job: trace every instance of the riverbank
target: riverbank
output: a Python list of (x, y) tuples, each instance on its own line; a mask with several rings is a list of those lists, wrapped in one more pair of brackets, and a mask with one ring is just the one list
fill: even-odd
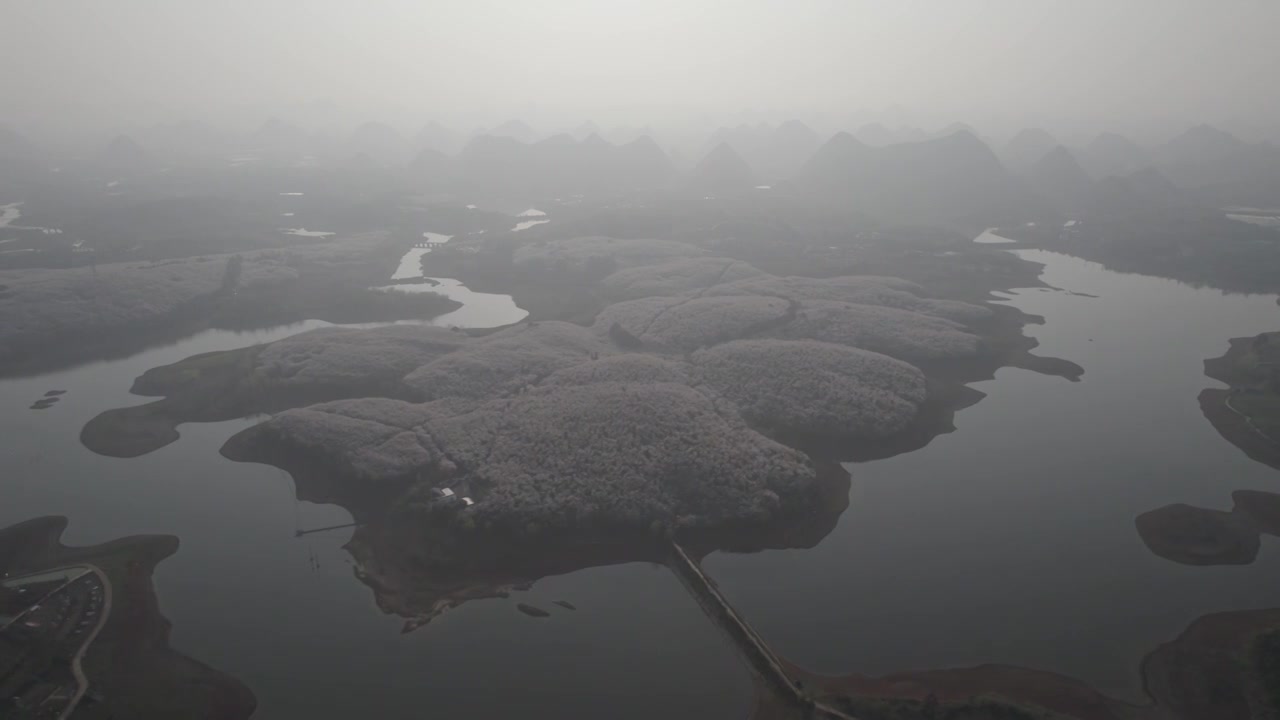
[[(1087, 369), (1080, 383), (1062, 383), (1013, 370), (999, 370), (995, 381), (974, 386), (987, 397), (954, 418), (960, 430), (914, 452), (850, 466), (856, 484), (849, 510), (824, 542), (806, 553), (715, 554), (704, 564), (709, 574), (782, 656), (818, 675), (882, 677), (913, 669), (1014, 664), (1072, 678), (1126, 704), (1142, 701), (1130, 647), (1150, 648), (1207, 612), (1275, 604), (1261, 573), (1275, 562), (1263, 552), (1251, 568), (1218, 580), (1232, 589), (1204, 587), (1143, 547), (1134, 531), (1134, 514), (1176, 499), (1198, 504), (1222, 502), (1224, 476), (1236, 487), (1275, 482), (1214, 435), (1185, 391), (1173, 394), (1168, 388), (1203, 388), (1201, 360), (1225, 333), (1268, 326), (1275, 299), (1230, 297), (1157, 279), (1123, 276), (1063, 255), (1018, 251), (1047, 268), (1042, 282), (1065, 291), (1024, 290), (1011, 293), (1007, 303), (1045, 319), (1045, 327), (1030, 327), (1046, 353), (1068, 355)], [(1125, 601), (1095, 609), (1089, 598), (1102, 590)], [(1133, 431), (1140, 418), (1162, 417), (1158, 432)], [(1176, 461), (1151, 461), (1177, 437)], [(1150, 505), (1133, 507), (1132, 497), (1160, 498)], [(1122, 634), (1124, 650), (1107, 637)]]
[[(482, 338), (430, 328), (308, 333), (272, 345), (197, 357), (147, 372), (135, 382), (134, 393), (166, 396), (164, 400), (100, 414), (84, 427), (81, 441), (103, 455), (139, 456), (177, 439), (176, 425), (192, 421), (213, 421), (347, 398), (360, 400), (307, 416), (307, 423), (361, 424), (360, 433), (383, 434), (384, 408), (394, 414), (430, 406), (403, 406), (468, 393), (474, 371), (480, 395), (428, 423), (454, 422), (445, 418), (491, 396), (516, 402), (546, 380), (547, 398), (561, 402), (568, 389), (597, 383), (639, 383), (631, 388), (642, 398), (653, 381), (700, 386), (700, 392), (720, 404), (719, 393), (760, 384), (719, 379), (698, 353), (681, 359), (672, 352), (720, 344), (724, 350), (704, 357), (732, 359), (814, 339), (859, 360), (920, 371), (875, 354), (840, 349), (840, 344), (873, 348), (922, 365), (929, 378), (909, 395), (909, 422), (872, 419), (870, 426), (860, 408), (872, 399), (868, 389), (815, 390), (825, 403), (839, 399), (840, 393), (853, 392), (854, 406), (840, 409), (829, 424), (831, 433), (805, 424), (805, 414), (790, 428), (774, 413), (757, 419), (770, 435), (825, 459), (882, 456), (924, 447), (934, 436), (954, 429), (954, 412), (982, 398), (965, 383), (992, 378), (999, 367), (1018, 365), (1077, 379), (1083, 370), (1073, 363), (1040, 358), (1029, 353), (1037, 342), (1021, 332), (1035, 318), (1003, 306), (934, 298), (914, 282), (880, 276), (775, 278), (739, 262), (736, 278), (726, 278), (727, 267), (708, 267), (701, 260), (684, 261), (702, 251), (676, 242), (577, 240), (543, 249), (536, 240), (522, 251), (527, 258), (550, 252), (591, 275), (610, 257), (633, 268), (629, 291), (671, 273), (692, 285), (693, 295), (641, 298), (611, 305), (592, 328), (533, 322)], [(275, 435), (256, 430), (239, 434), (223, 448), (229, 458), (269, 462), (290, 471), (298, 483), (298, 497), (342, 503), (363, 523), (378, 519), (357, 536), (378, 537), (377, 527), (425, 502), (425, 493), (441, 483), (468, 488), (478, 507), (458, 514), (444, 525), (509, 524), (487, 496), (494, 490), (474, 465), (460, 479), (429, 464), (404, 460), (437, 452), (400, 442), (409, 435), (387, 428), (397, 448), (379, 449), (377, 485), (352, 480), (370, 460), (341, 449), (345, 441), (326, 442), (324, 459), (307, 457), (315, 453), (289, 444), (309, 425), (292, 422), (279, 449), (263, 443)], [(705, 536), (734, 538), (707, 548), (797, 547), (814, 545), (835, 523), (839, 510), (802, 532), (776, 519), (813, 516), (811, 496), (822, 498), (823, 492), (772, 490), (771, 501), (740, 519), (714, 520)], [(983, 248), (907, 254), (900, 257), (914, 273), (973, 299), (990, 298), (995, 285), (1034, 280), (1038, 266)], [(522, 563), (537, 566), (536, 553), (578, 513), (573, 506), (521, 515), (519, 543), (530, 550)], [(490, 533), (437, 533), (428, 541), (409, 544), (459, 549), (433, 559), (473, 569)], [(686, 507), (643, 516), (635, 523), (649, 535), (700, 530)], [(418, 595), (480, 598), (505, 585), (469, 570), (443, 590), (439, 586)], [(604, 524), (582, 537), (569, 533), (553, 554), (580, 555), (564, 548), (596, 545), (597, 539), (626, 531)], [(740, 333), (724, 336), (721, 308), (748, 309)], [(388, 563), (374, 563), (360, 572), (376, 588), (404, 587), (413, 584), (379, 579)], [(631, 353), (614, 345), (618, 326), (639, 338)], [(494, 535), (495, 558), (512, 541), (509, 531)], [(428, 611), (404, 611), (415, 617), (434, 614), (438, 601), (421, 602)], [(847, 507), (847, 488), (839, 503), (815, 500), (822, 507)], [(426, 427), (426, 437), (439, 442), (440, 426)], [(459, 465), (455, 450), (443, 449), (451, 468)], [(431, 257), (456, 249), (454, 242), (433, 250)], [(536, 397), (527, 398), (531, 413), (542, 413)], [(770, 339), (734, 343), (739, 334)], [(570, 432), (576, 424), (562, 420), (551, 424)], [(774, 318), (775, 294), (787, 298)], [(716, 409), (736, 424), (736, 412)], [(403, 266), (397, 277), (422, 271)], [(385, 397), (403, 404), (367, 401)]]
[(434, 294), (401, 294), (371, 289), (389, 276), (400, 251), (399, 244), (384, 234), (372, 234), (339, 241), (244, 253), (206, 256), (153, 263), (121, 263), (70, 269), (39, 269), (0, 272), (0, 376), (39, 373), (97, 359), (122, 357), (211, 328), (239, 330), (258, 329), (313, 319), (342, 323), (372, 322), (432, 318), (459, 308), (460, 304)]
[[(346, 398), (363, 397), (408, 398), (411, 391), (399, 381), (406, 373), (433, 358), (456, 349), (468, 339), (462, 332), (416, 325), (392, 325), (370, 329), (325, 328), (281, 339), (274, 343), (194, 356), (174, 364), (150, 369), (134, 381), (131, 393), (164, 398), (156, 402), (105, 411), (86, 423), (81, 433), (81, 442), (95, 452), (114, 457), (136, 457), (156, 450), (178, 439), (177, 426), (187, 422), (216, 422)], [(299, 364), (307, 364), (307, 372), (299, 372)]]
[[(1273, 672), (1280, 658), (1274, 639), (1280, 631), (1280, 609), (1217, 613), (1196, 620), (1174, 639), (1152, 650), (1142, 661), (1141, 671), (1149, 704), (1138, 705), (1116, 700), (1073, 678), (1028, 668), (996, 665), (900, 673), (879, 677), (856, 675), (833, 677), (814, 674), (793, 665), (787, 669), (812, 695), (865, 720), (926, 720), (955, 717), (1012, 720), (1037, 720), (1048, 717), (1076, 720), (1218, 720), (1225, 718), (1266, 718), (1279, 712), (1280, 685)], [(760, 712), (755, 718), (786, 717)]]
[[(989, 476), (998, 476), (999, 467), (991, 468), (997, 462), (1010, 462), (1012, 456), (1017, 454), (1011, 448), (1018, 444), (1010, 438), (1023, 437), (1020, 429), (1039, 429), (1046, 425), (1054, 428), (1051, 435), (1065, 437), (1082, 437), (1081, 442), (1095, 443), (1087, 429), (1091, 424), (1100, 422), (1096, 416), (1091, 414), (1087, 423), (1058, 427), (1054, 421), (1059, 417), (1038, 417), (1024, 414), (1020, 415), (1015, 413), (1016, 421), (1000, 426), (1009, 437), (1003, 438), (998, 447), (984, 447), (975, 456), (958, 458), (953, 462), (946, 463), (947, 467), (939, 470), (927, 469), (901, 472), (891, 479), (893, 483), (910, 487), (918, 484), (921, 478), (935, 476), (948, 481), (946, 487), (937, 488), (935, 493), (915, 492), (911, 515), (899, 517), (894, 529), (898, 537), (911, 536), (921, 533), (928, 535), (928, 527), (938, 523), (947, 528), (946, 520), (927, 513), (933, 496), (945, 497), (949, 508), (948, 516), (953, 518), (969, 515), (980, 517), (979, 509), (968, 506), (962, 496), (970, 493), (987, 498), (989, 503), (991, 497), (1000, 497), (1002, 507), (1007, 503), (1013, 507), (1021, 507), (1015, 503), (1024, 502), (1024, 498), (1019, 493), (1028, 486), (1036, 484), (1036, 480), (1042, 472), (1052, 474), (1053, 466), (1064, 462), (1062, 458), (1055, 458), (1052, 462), (1017, 468), (1018, 484), (996, 492), (982, 485), (981, 479), (975, 479), (963, 474), (965, 468), (973, 468)], [(996, 373), (994, 371), (990, 374), (999, 376), (998, 380), (987, 385), (980, 386), (980, 391), (991, 395), (993, 390), (999, 395), (999, 389), (1007, 385), (1017, 386), (1020, 399), (1019, 406), (1035, 404), (1039, 407), (1045, 406), (1039, 400), (1035, 403), (1020, 397), (1023, 392), (1034, 392), (1034, 382), (1050, 382), (1057, 383), (1064, 387), (1063, 397), (1054, 399), (1049, 405), (1063, 410), (1062, 418), (1071, 418), (1072, 395), (1068, 393), (1088, 393), (1091, 384), (1089, 379), (1079, 384), (1062, 383), (1055, 378), (1047, 380), (1039, 379), (1031, 380), (1031, 374), (1014, 371)], [(851, 581), (864, 588), (869, 579), (860, 572), (855, 572), (842, 562), (838, 573), (815, 574), (815, 577), (821, 577), (823, 588), (816, 592), (810, 592), (803, 589), (803, 585), (793, 583), (788, 579), (784, 584), (789, 588), (795, 588), (791, 599), (782, 603), (779, 607), (788, 609), (786, 614), (790, 616), (789, 622), (803, 624), (811, 614), (807, 608), (810, 601), (819, 596), (831, 592), (828, 588), (834, 584), (838, 587), (841, 577), (852, 577)], [(986, 517), (979, 530), (970, 529), (948, 533), (949, 540), (938, 543), (930, 542), (931, 552), (940, 552), (943, 556), (947, 556), (947, 549), (958, 546), (964, 547), (972, 543), (979, 543), (987, 536), (1000, 533), (1001, 529), (1011, 524), (1016, 525), (1021, 514), (1011, 520), (1007, 517), (1000, 521), (993, 521)], [(1083, 344), (1086, 339), (1082, 332), (1080, 338), (1081, 344), (1072, 345), (1065, 351), (1061, 337), (1073, 337), (1071, 325), (1069, 321), (1064, 328), (1059, 322), (1052, 326), (1053, 333), (1043, 333), (1040, 339), (1049, 349), (1058, 353), (1088, 351), (1092, 346)], [(868, 464), (855, 469), (858, 480), (859, 490), (855, 495), (852, 507), (854, 511), (858, 512), (869, 506), (868, 501), (863, 498), (864, 486), (869, 482), (874, 482), (874, 469)], [(887, 545), (878, 538), (872, 538), (865, 542), (853, 541), (847, 542), (842, 538), (837, 544), (843, 546), (848, 553), (856, 553), (859, 548), (876, 548), (877, 553), (884, 552), (886, 557), (892, 558), (892, 539)], [(961, 421), (961, 427), (966, 430), (962, 444), (967, 445), (978, 436), (980, 441), (981, 432), (976, 432), (973, 423), (981, 424), (987, 405), (979, 405), (972, 413), (960, 414), (960, 419), (975, 418), (967, 428)], [(1033, 298), (1042, 298), (1046, 301), (1059, 299), (1077, 302), (1083, 305), (1099, 305), (1098, 301), (1080, 296), (1048, 292), (1042, 293), (1026, 293)], [(800, 542), (790, 545), (780, 545), (780, 547), (814, 547), (816, 553), (824, 552), (824, 548), (832, 546), (832, 542), (822, 542), (828, 532), (837, 525), (833, 519), (828, 528), (806, 544)], [(946, 563), (952, 570), (942, 569), (940, 577), (949, 577), (948, 572), (954, 572), (956, 568), (964, 568), (965, 572), (982, 573), (984, 565), (980, 562), (966, 561), (962, 559)], [(662, 369), (674, 364), (679, 369), (684, 361), (680, 354), (669, 356), (664, 355), (657, 358), (660, 362), (644, 365), (648, 367), (655, 365)], [(1089, 326), (1088, 337), (1098, 336), (1098, 347), (1110, 346), (1105, 330), (1100, 323), (1095, 326)], [(1072, 516), (1070, 499), (1057, 498), (1054, 503), (1057, 508), (1054, 517)], [(389, 585), (385, 589), (375, 591), (375, 598), (379, 593), (411, 595), (413, 583), (408, 583), (398, 589)], [(1087, 562), (1072, 562), (1073, 572), (1089, 577), (1089, 573), (1101, 565), (1091, 565)], [(478, 600), (465, 602), (466, 612), (479, 612), (473, 608), (484, 606), (488, 603), (500, 603), (501, 597), (486, 601)], [(1125, 541), (1133, 545), (1132, 515), (1125, 519)], [(870, 645), (892, 654), (897, 646), (891, 640)], [(876, 594), (887, 593), (892, 596), (893, 590), (890, 583), (880, 583), (870, 579), (879, 589)], [(954, 588), (943, 588), (934, 593), (911, 593), (918, 596), (931, 595), (942, 597), (948, 592), (953, 592)], [(1105, 503), (1096, 500), (1092, 503), (1094, 512), (1106, 515)], [(918, 582), (918, 575), (930, 575), (934, 570), (930, 569), (905, 579), (908, 585)], [(1053, 524), (1037, 523), (1035, 532), (1052, 532)], [(745, 607), (744, 612), (754, 620), (759, 613), (756, 607)], [(985, 552), (984, 557), (1000, 559), (999, 548)], [(190, 434), (198, 437), (209, 432), (202, 428), (191, 428)], [(1045, 442), (1043, 436), (1038, 440), (1024, 437), (1024, 442), (1035, 443), (1038, 448)], [(1080, 478), (1073, 478), (1069, 483), (1058, 479), (1064, 487), (1075, 487)], [(1054, 538), (1054, 545), (1070, 549), (1070, 543), (1063, 543), (1060, 538)], [(1035, 633), (1034, 623), (1020, 623), (1018, 628), (1025, 629), (1030, 624), (1029, 632)], [(182, 445), (168, 452), (170, 456), (180, 457)], [(748, 536), (740, 546), (744, 550), (753, 548)], [(1055, 645), (1051, 642), (1045, 645), (1072, 647), (1072, 641), (1067, 640)], [(1034, 306), (1030, 306), (1021, 311), (1028, 315), (1039, 312)], [(1161, 417), (1170, 417), (1176, 415), (1165, 408), (1161, 407)], [(1070, 283), (1054, 280), (1053, 284), (1076, 289)], [(847, 489), (842, 497), (845, 507), (849, 507), (849, 493)], [(921, 451), (925, 456), (938, 449), (932, 445)], [(901, 664), (902, 667), (920, 667), (925, 665), (918, 662)], [(955, 445), (958, 436), (949, 442), (943, 442), (944, 449)], [(911, 634), (911, 627), (898, 627), (898, 632)], [(1101, 493), (1100, 497), (1106, 497), (1102, 488), (1094, 488), (1090, 494)], [(904, 644), (916, 645), (917, 639), (912, 637), (903, 641)], [(1213, 607), (1207, 600), (1199, 599), (1200, 607)], [(767, 624), (761, 630), (767, 637), (772, 631)], [(459, 613), (450, 612), (448, 617), (452, 618), (463, 612), (462, 606), (458, 606)], [(763, 575), (782, 578), (786, 575), (768, 572)], [(1090, 377), (1092, 379), (1096, 366), (1086, 362), (1090, 369)], [(309, 365), (304, 364), (297, 367), (298, 372), (305, 372)], [(1117, 557), (1114, 553), (1108, 556), (1107, 563), (1111, 563)], [(904, 599), (899, 596), (895, 601), (895, 605), (903, 605)], [(1099, 312), (1091, 308), (1088, 314), (1096, 318)], [(367, 600), (369, 591), (359, 587), (364, 593), (361, 599)], [(864, 523), (867, 519), (859, 513), (858, 524)], [(552, 618), (539, 620), (548, 624), (555, 621), (554, 615)], [(1167, 593), (1171, 596), (1186, 597), (1185, 593)], [(922, 510), (928, 519), (924, 521), (917, 513)], [(481, 360), (485, 355), (470, 356), (472, 360)], [(1092, 402), (1096, 404), (1100, 400), (1095, 396), (1090, 396)], [(999, 602), (999, 598), (988, 599), (983, 602)], [(1105, 372), (1100, 378), (1102, 382), (1106, 382), (1107, 375)], [(1116, 581), (1119, 588), (1124, 586), (1124, 580)], [(210, 487), (222, 481), (212, 479)], [(996, 623), (993, 631), (999, 633), (999, 623)], [(434, 626), (438, 624), (433, 621), (432, 638), (436, 633)], [(1011, 577), (1019, 575), (1012, 571), (1006, 574)], [(513, 598), (521, 591), (512, 589)], [(1199, 360), (1204, 354), (1199, 354), (1195, 362), (1198, 366)], [(956, 542), (955, 538), (964, 538), (964, 543)], [(601, 362), (609, 358), (603, 356), (596, 362)], [(851, 612), (847, 608), (841, 611), (847, 615)], [(839, 624), (830, 626), (838, 632)], [(927, 620), (929, 613), (919, 614)], [(838, 637), (834, 632), (827, 637), (832, 638)], [(918, 457), (920, 453), (911, 453), (911, 457)], [(224, 468), (224, 474), (234, 474)], [(546, 607), (550, 607), (545, 600), (541, 604)], [(141, 461), (137, 467), (146, 467)], [(1023, 532), (1019, 535), (1025, 538), (1027, 532)], [(1108, 482), (1115, 482), (1115, 478), (1109, 478)], [(1114, 313), (1115, 309), (1109, 309), (1108, 313)], [(1074, 454), (1080, 454), (1077, 446)], [(406, 607), (414, 603), (402, 603)], [(967, 606), (962, 603), (959, 607), (962, 609)], [(917, 567), (930, 568), (925, 564)], [(965, 493), (959, 493), (960, 488), (964, 489)], [(754, 543), (755, 548), (759, 548), (759, 543)], [(982, 624), (974, 621), (975, 627)], [(447, 387), (449, 383), (444, 383), (441, 387)], [(429, 589), (423, 597), (433, 591)], [(908, 527), (911, 532), (903, 533)], [(1033, 514), (1027, 517), (1039, 518)], [(945, 652), (938, 656), (945, 658)], [(797, 556), (796, 561), (804, 562)], [(536, 378), (542, 373), (534, 373)], [(315, 495), (317, 499), (325, 496)], [(73, 399), (76, 391), (73, 387)], [(958, 479), (955, 473), (961, 473)], [(1025, 543), (1018, 547), (1027, 547)], [(972, 643), (966, 647), (975, 647)], [(909, 456), (898, 456), (905, 459)], [(590, 365), (586, 361), (582, 365)], [(718, 545), (712, 545), (713, 550)], [(1018, 317), (1011, 313), (1011, 317)], [(856, 563), (856, 556), (852, 561)], [(512, 611), (516, 615), (524, 616)]]
[(1135, 521), (1139, 533), (1152, 552), (1166, 559), (1189, 565), (1240, 565), (1254, 563), (1260, 550), (1262, 534), (1280, 536), (1280, 495), (1266, 491), (1238, 490), (1232, 493), (1233, 506), (1230, 511), (1221, 511), (1180, 504), (1169, 505), (1140, 515)]
[(1224, 438), (1244, 451), (1250, 458), (1280, 470), (1280, 332), (1268, 332), (1249, 338), (1231, 338), (1225, 355), (1204, 360), (1205, 375), (1229, 385), (1229, 389), (1206, 388), (1198, 397), (1205, 416)]
[(151, 578), (157, 564), (177, 550), (177, 539), (169, 536), (138, 536), (87, 547), (66, 547), (59, 541), (68, 524), (65, 518), (45, 517), (0, 529), (0, 572), (9, 575), (27, 574), (80, 563), (92, 564), (108, 581), (111, 600), (107, 617), (80, 661), (92, 691), (76, 717), (132, 717), (144, 720), (182, 717), (212, 720), (237, 720), (251, 716), (256, 705), (252, 692), (240, 682), (168, 648), (169, 623), (161, 616)]
[(1172, 207), (1111, 217), (1073, 221), (1062, 227), (1054, 223), (1035, 223), (999, 229), (999, 233), (1025, 246), (1069, 254), (1102, 264), (1111, 270), (1170, 278), (1199, 287), (1208, 286), (1235, 293), (1280, 293), (1280, 234), (1275, 229), (1237, 220), (1222, 211), (1191, 207)]

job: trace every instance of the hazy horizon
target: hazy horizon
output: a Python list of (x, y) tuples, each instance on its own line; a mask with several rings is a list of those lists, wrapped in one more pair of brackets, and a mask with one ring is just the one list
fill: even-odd
[(490, 1), (422, 3), (383, 0), (354, 6), (334, 0), (201, 3), (184, 1), (122, 0), (110, 4), (72, 0), (57, 3), (9, 2), (8, 62), (0, 66), (0, 91), (6, 99), (0, 120), (37, 135), (125, 131), (158, 123), (199, 119), (221, 126), (248, 128), (274, 115), (320, 130), (342, 131), (366, 120), (382, 121), (410, 134), (432, 119), (465, 132), (518, 117), (545, 134), (593, 121), (602, 128), (648, 125), (668, 132), (701, 131), (721, 125), (801, 118), (823, 133), (873, 122), (935, 129), (960, 120), (997, 139), (1024, 127), (1042, 127), (1068, 140), (1111, 129), (1156, 142), (1198, 123), (1212, 123), (1251, 139), (1280, 138), (1280, 99), (1271, 89), (1273, 69), (1280, 66), (1280, 45), (1266, 38), (1280, 20), (1280, 4), (1247, 0), (1211, 4), (1141, 0), (1123, 3), (992, 0), (960, 4), (749, 0), (719, 2), (543, 0), (513, 4)]

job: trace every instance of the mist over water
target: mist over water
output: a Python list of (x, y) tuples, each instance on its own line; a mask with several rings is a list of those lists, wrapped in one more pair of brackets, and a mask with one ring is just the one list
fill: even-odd
[(64, 0), (5, 4), (0, 83), (0, 717), (134, 720), (364, 717), (961, 720), (1266, 720), (1280, 715), (1280, 474), (1280, 95), (1274, 92), (1280, 4), (1251, 0), (1213, 3), (805, 0), (432, 2)]
[[(685, 133), (802, 116), (827, 131), (878, 122), (892, 129), (911, 124), (930, 132), (960, 120), (1003, 139), (1028, 126), (1070, 136), (1112, 129), (1158, 140), (1199, 122), (1212, 122), (1253, 137), (1275, 137), (1280, 115), (1269, 72), (1280, 60), (1268, 34), (1279, 12), (1271, 3), (1239, 0), (1209, 5), (1138, 0), (1121, 4), (995, 1), (951, 3), (806, 0), (800, 4), (763, 0), (729, 3), (536, 1), (513, 5), (493, 1), (416, 4), (381, 0), (354, 8), (332, 0), (311, 3), (304, 12), (291, 2), (122, 2), (12, 3), (5, 13), (11, 26), (24, 28), (7, 42), (0, 82), (8, 121), (29, 131), (104, 133), (171, 122), (255, 128), (272, 115), (316, 132), (337, 133), (374, 119), (411, 135), (434, 119), (442, 124), (431, 145), (450, 153), (448, 129), (465, 134), (478, 125), (493, 129), (515, 118), (545, 134), (567, 132), (591, 120), (603, 135), (648, 126)], [(377, 53), (341, 52), (348, 47), (377, 47)]]

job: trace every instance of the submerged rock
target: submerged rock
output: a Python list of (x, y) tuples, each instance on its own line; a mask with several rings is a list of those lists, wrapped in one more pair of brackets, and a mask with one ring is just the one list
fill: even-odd
[(1190, 565), (1250, 564), (1255, 560), (1260, 549), (1262, 533), (1280, 536), (1280, 495), (1263, 491), (1239, 490), (1232, 493), (1234, 507), (1228, 512), (1180, 504), (1169, 505), (1138, 516), (1135, 522), (1140, 535), (1152, 552), (1169, 560)]
[(1257, 526), (1247, 517), (1237, 513), (1206, 509), (1182, 504), (1173, 504), (1139, 515), (1135, 521), (1139, 534), (1150, 550), (1157, 555), (1176, 562), (1189, 565), (1242, 565), (1254, 562), (1260, 547), (1260, 538)]
[(516, 606), (517, 610), (526, 615), (537, 618), (545, 618), (550, 616), (550, 613), (535, 606), (524, 603), (518, 603)]

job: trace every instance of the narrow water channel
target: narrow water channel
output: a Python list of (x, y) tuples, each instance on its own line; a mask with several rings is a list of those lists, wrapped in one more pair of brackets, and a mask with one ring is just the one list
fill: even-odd
[[(1270, 537), (1253, 566), (1206, 568), (1180, 566), (1149, 554), (1133, 528), (1134, 516), (1173, 501), (1226, 508), (1233, 489), (1280, 489), (1280, 474), (1251, 461), (1216, 433), (1199, 412), (1196, 394), (1215, 383), (1202, 375), (1202, 359), (1223, 353), (1228, 338), (1280, 328), (1274, 296), (1230, 296), (1165, 280), (1114, 273), (1082, 260), (1038, 251), (1018, 251), (1045, 266), (1044, 281), (1064, 291), (1039, 289), (1011, 292), (1008, 302), (1047, 319), (1030, 330), (1042, 341), (1041, 353), (1073, 359), (1087, 371), (1079, 384), (1011, 368), (976, 386), (989, 396), (956, 417), (957, 430), (915, 453), (852, 467), (853, 501), (834, 532), (813, 550), (711, 555), (703, 565), (736, 607), (780, 656), (816, 671), (878, 673), (994, 662), (1028, 665), (1081, 678), (1116, 696), (1139, 699), (1137, 665), (1144, 654), (1206, 612), (1280, 605), (1280, 550)], [(175, 533), (182, 545), (156, 572), (161, 609), (172, 622), (174, 647), (245, 681), (260, 698), (260, 717), (346, 717), (497, 716), (513, 706), (536, 706), (559, 716), (742, 718), (751, 704), (751, 677), (734, 650), (667, 569), (639, 563), (591, 569), (546, 579), (509, 598), (472, 602), (409, 634), (376, 608), (341, 547), (350, 529), (294, 538), (294, 530), (340, 524), (350, 518), (338, 507), (295, 502), (289, 476), (267, 466), (229, 463), (216, 452), (227, 437), (256, 420), (184, 425), (181, 440), (142, 458), (123, 460), (94, 455), (76, 441), (82, 424), (104, 409), (146, 401), (127, 393), (133, 378), (149, 368), (202, 352), (264, 342), (324, 324), (310, 322), (253, 333), (210, 331), (129, 357), (35, 377), (0, 381), (0, 461), (10, 482), (0, 518), (3, 525), (51, 513), (70, 517), (67, 542), (92, 543), (137, 533)], [(68, 392), (47, 411), (26, 408), (51, 388)], [(550, 618), (529, 618), (514, 609), (519, 601), (548, 610)], [(513, 303), (485, 317), (508, 319)], [(421, 252), (404, 263), (420, 273)]]
[[(502, 717), (513, 707), (534, 707), (558, 717), (671, 718), (742, 718), (752, 702), (750, 675), (733, 648), (666, 568), (640, 563), (589, 569), (543, 580), (527, 591), (465, 605), (408, 634), (401, 634), (402, 621), (377, 609), (371, 591), (357, 580), (343, 545), (352, 533), (349, 528), (295, 538), (295, 530), (345, 524), (351, 518), (342, 508), (295, 501), (292, 479), (274, 467), (227, 462), (217, 451), (229, 436), (258, 419), (181, 426), (179, 441), (138, 459), (116, 459), (93, 454), (77, 441), (82, 425), (102, 410), (149, 401), (127, 392), (134, 378), (148, 369), (196, 354), (266, 342), (327, 324), (313, 321), (255, 332), (209, 331), (125, 358), (34, 377), (0, 380), (0, 464), (7, 478), (0, 527), (43, 515), (65, 515), (71, 520), (64, 542), (88, 545), (142, 532), (178, 535), (180, 551), (159, 565), (155, 578), (161, 611), (173, 623), (173, 647), (246, 683), (259, 698), (258, 717), (355, 718)], [(506, 296), (473, 293), (458, 284), (444, 287), (465, 305), (446, 324), (489, 326), (513, 323), (525, 314)], [(27, 408), (50, 389), (67, 390), (58, 403), (43, 411)], [(522, 602), (549, 611), (548, 618), (532, 618), (515, 609)], [(553, 604), (566, 600), (574, 611)]]

